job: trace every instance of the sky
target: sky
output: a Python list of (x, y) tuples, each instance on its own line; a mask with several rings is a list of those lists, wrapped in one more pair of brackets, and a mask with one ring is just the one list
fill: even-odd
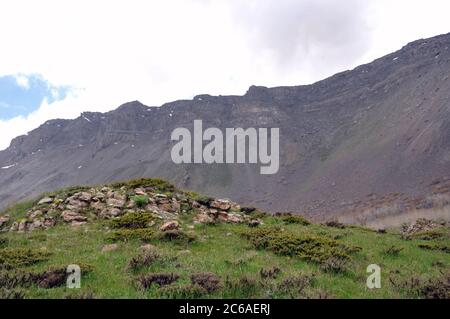
[(226, 95), (231, 94), (243, 95), (250, 85), (276, 86), (308, 84), (390, 53), (415, 40), (450, 32), (450, 1), (446, 0), (154, 0), (39, 0), (1, 0), (0, 8), (0, 149), (6, 148), (14, 137), (25, 134), (52, 118), (75, 118), (85, 111), (109, 111), (128, 101), (138, 100), (149, 106), (158, 106), (177, 99), (189, 99), (198, 94)]

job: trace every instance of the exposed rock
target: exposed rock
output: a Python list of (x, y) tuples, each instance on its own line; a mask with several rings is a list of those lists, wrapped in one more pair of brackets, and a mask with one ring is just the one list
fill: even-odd
[(119, 247), (118, 244), (111, 244), (103, 246), (101, 251), (104, 252), (109, 252), (116, 251), (118, 248)]
[(413, 234), (420, 232), (432, 230), (432, 229), (442, 227), (442, 225), (433, 221), (425, 219), (419, 219), (413, 224), (404, 226), (402, 230), (403, 233), (408, 235)]
[(32, 212), (31, 212), (28, 214), (27, 215), (28, 218), (33, 219), (40, 217), (44, 216), (43, 215), (43, 212), (41, 210), (37, 210)]
[(179, 228), (179, 224), (178, 221), (170, 221), (165, 223), (159, 228), (159, 230), (164, 232), (172, 230), (175, 230)]
[(248, 226), (251, 227), (258, 227), (261, 223), (261, 221), (259, 220), (254, 219), (252, 221), (251, 219), (248, 223)]
[(107, 204), (109, 207), (120, 208), (124, 207), (125, 203), (125, 200), (123, 199), (110, 198), (108, 199), (107, 200)]
[(17, 222), (13, 222), (13, 223), (10, 228), (10, 230), (11, 232), (18, 231), (19, 223)]
[(242, 222), (242, 216), (241, 216), (237, 214), (229, 214), (228, 218), (228, 222), (234, 223), (238, 223)]
[(210, 204), (211, 207), (214, 208), (219, 209), (224, 211), (228, 211), (230, 209), (232, 204), (231, 201), (224, 199), (219, 199), (212, 201)]
[(53, 198), (49, 197), (45, 197), (41, 199), (38, 203), (38, 205), (40, 205), (49, 204), (53, 202)]
[(98, 201), (94, 202), (91, 202), (90, 206), (97, 211), (103, 211), (101, 210), (105, 209), (106, 205)]
[(209, 216), (210, 215), (204, 214), (199, 214), (194, 217), (194, 222), (205, 224), (212, 223), (214, 222), (214, 219)]
[(143, 196), (147, 195), (145, 190), (142, 188), (136, 188), (134, 191), (135, 194), (139, 196)]
[(92, 200), (93, 195), (91, 193), (87, 192), (81, 192), (80, 194), (79, 192), (78, 199), (82, 201), (89, 202)]
[(121, 210), (117, 208), (106, 208), (101, 211), (100, 216), (104, 218), (110, 218), (119, 216), (123, 214)]
[(83, 222), (87, 221), (87, 218), (75, 212), (68, 210), (65, 211), (61, 213), (61, 217), (64, 221), (68, 223), (77, 222)]
[(26, 220), (23, 220), (19, 222), (17, 231), (20, 232), (25, 232), (27, 229), (27, 224), (28, 224)]
[(8, 215), (3, 215), (5, 216), (0, 216), (0, 228), (4, 225), (10, 221), (10, 216)]

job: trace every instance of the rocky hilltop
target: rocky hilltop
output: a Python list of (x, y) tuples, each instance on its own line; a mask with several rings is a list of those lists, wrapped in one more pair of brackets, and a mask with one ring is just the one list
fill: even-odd
[[(255, 206), (270, 211), (296, 211), (321, 217), (355, 208), (361, 200), (372, 194), (383, 197), (396, 193), (416, 197), (429, 193), (434, 182), (447, 176), (450, 170), (450, 34), (410, 43), (400, 50), (350, 71), (343, 72), (312, 85), (274, 88), (251, 87), (244, 96), (220, 96), (200, 95), (191, 100), (171, 102), (160, 107), (149, 107), (137, 102), (130, 102), (109, 113), (84, 113), (76, 120), (51, 120), (27, 135), (14, 138), (9, 148), (0, 153), (0, 207), (4, 207), (20, 199), (32, 198), (43, 192), (74, 185), (91, 185), (142, 177), (163, 177), (181, 187)], [(256, 165), (174, 165), (170, 158), (170, 134), (175, 127), (191, 128), (195, 119), (203, 120), (204, 127), (280, 127), (280, 172), (272, 176), (263, 176)]]

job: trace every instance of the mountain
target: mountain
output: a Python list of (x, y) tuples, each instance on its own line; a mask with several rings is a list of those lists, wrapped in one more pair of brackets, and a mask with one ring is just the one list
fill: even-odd
[[(316, 216), (328, 216), (347, 209), (372, 194), (384, 194), (399, 193), (414, 197), (427, 194), (435, 182), (450, 174), (450, 33), (408, 44), (400, 50), (350, 71), (343, 72), (311, 85), (270, 88), (251, 86), (244, 96), (220, 96), (200, 95), (191, 100), (174, 101), (159, 107), (148, 107), (136, 101), (127, 103), (108, 113), (84, 113), (75, 120), (50, 120), (27, 135), (15, 138), (9, 147), (0, 153), (0, 207), (66, 186), (85, 184), (97, 184), (146, 176), (166, 178), (181, 188), (188, 188), (213, 196), (226, 197), (243, 204), (256, 206), (269, 211), (291, 211), (309, 213)], [(260, 175), (259, 166), (250, 164), (220, 165), (194, 164), (176, 165), (170, 160), (171, 132), (178, 127), (192, 128), (196, 119), (203, 119), (203, 127), (256, 127), (280, 127), (280, 169), (277, 175)]]

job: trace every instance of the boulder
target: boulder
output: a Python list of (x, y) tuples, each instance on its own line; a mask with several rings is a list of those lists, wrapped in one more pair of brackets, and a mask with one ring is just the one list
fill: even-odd
[(97, 211), (103, 211), (101, 210), (105, 209), (105, 204), (102, 203), (98, 201), (94, 202), (91, 202), (90, 207), (96, 210)]
[(17, 231), (20, 232), (25, 232), (27, 230), (27, 226), (28, 222), (25, 220), (23, 220), (19, 222)]
[(159, 229), (159, 230), (164, 232), (172, 230), (175, 230), (179, 228), (179, 224), (178, 221), (171, 221), (164, 223)]
[(116, 208), (106, 208), (101, 211), (100, 216), (104, 218), (109, 218), (116, 217), (122, 215), (122, 211), (120, 209)]
[(136, 188), (134, 191), (135, 194), (139, 196), (143, 196), (147, 195), (145, 190), (142, 188)]
[(53, 202), (53, 198), (49, 197), (45, 197), (41, 199), (38, 203), (38, 205), (51, 204)]
[(120, 208), (124, 207), (125, 203), (125, 200), (123, 199), (109, 198), (107, 201), (107, 206), (116, 208)]
[(199, 214), (194, 217), (194, 222), (199, 223), (205, 224), (206, 223), (213, 223), (214, 221), (215, 220), (206, 214)]
[(3, 215), (5, 216), (0, 216), (0, 227), (1, 227), (10, 221), (10, 216), (8, 215)]
[(90, 202), (92, 200), (93, 196), (91, 193), (87, 192), (81, 192), (80, 194), (79, 192), (78, 199), (85, 202)]
[(236, 214), (229, 214), (228, 217), (228, 222), (233, 223), (238, 223), (242, 222), (242, 217), (240, 215)]
[(13, 223), (10, 228), (10, 230), (11, 232), (18, 231), (18, 229), (19, 223), (17, 222), (13, 222)]
[(221, 209), (219, 210), (227, 211), (231, 208), (231, 204), (232, 204), (229, 200), (223, 199), (218, 199), (211, 202), (210, 205), (212, 208)]
[(41, 210), (37, 210), (32, 212), (31, 212), (28, 214), (27, 215), (30, 219), (34, 219), (40, 217), (44, 216), (43, 215), (43, 212)]
[(87, 221), (87, 218), (75, 212), (68, 210), (65, 211), (61, 213), (61, 217), (64, 221), (68, 223), (77, 222), (83, 222)]

